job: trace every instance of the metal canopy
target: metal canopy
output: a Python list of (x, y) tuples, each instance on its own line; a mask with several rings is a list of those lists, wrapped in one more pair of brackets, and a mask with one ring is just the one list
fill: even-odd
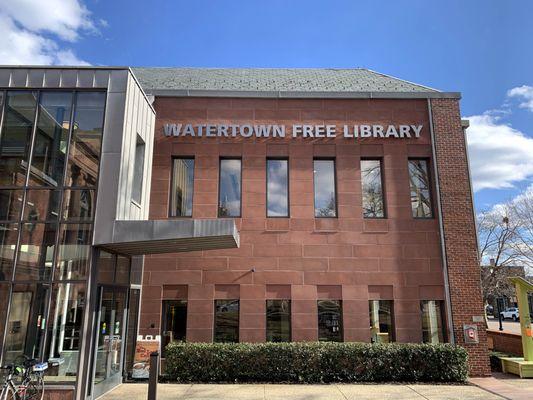
[(190, 220), (149, 220), (145, 221), (131, 220), (118, 220), (114, 222), (113, 237), (111, 243), (94, 243), (104, 249), (128, 255), (138, 255), (183, 252), (216, 249), (235, 248), (239, 247), (239, 235), (233, 219), (192, 219)]

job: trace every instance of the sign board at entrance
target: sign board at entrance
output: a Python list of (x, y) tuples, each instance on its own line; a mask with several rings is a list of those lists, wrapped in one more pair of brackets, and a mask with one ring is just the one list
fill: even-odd
[(136, 344), (132, 372), (132, 379), (149, 379), (150, 355), (152, 352), (159, 351), (160, 343), (160, 337), (159, 335), (154, 338), (150, 335), (146, 335), (144, 340), (142, 336), (138, 336)]
[(354, 139), (363, 138), (395, 138), (400, 139), (419, 138), (424, 125), (343, 125), (340, 131), (336, 125), (316, 125), (298, 124), (292, 125), (289, 130), (286, 125), (258, 125), (246, 124), (242, 125), (230, 124), (165, 124), (163, 128), (163, 132), (166, 137), (207, 137), (282, 138), (288, 137), (297, 138), (330, 138), (341, 137)]

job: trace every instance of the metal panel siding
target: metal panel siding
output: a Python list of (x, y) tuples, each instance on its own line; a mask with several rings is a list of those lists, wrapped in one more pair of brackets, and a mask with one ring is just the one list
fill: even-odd
[(94, 86), (94, 71), (92, 70), (79, 70), (77, 76), (77, 87), (80, 88), (93, 88)]
[(29, 87), (34, 87), (39, 88), (43, 87), (44, 83), (44, 77), (45, 73), (44, 69), (35, 69), (29, 71), (28, 81), (27, 83)]
[(53, 69), (51, 70), (46, 70), (45, 73), (45, 81), (44, 86), (48, 88), (54, 88), (59, 87), (61, 79), (61, 70)]
[(10, 87), (24, 88), (27, 87), (28, 70), (26, 69), (13, 69), (12, 71), (11, 69), (11, 74)]
[(77, 83), (77, 72), (76, 70), (72, 70), (68, 69), (70, 70), (61, 70), (61, 75), (60, 86), (63, 88), (75, 88)]
[(9, 87), (11, 75), (11, 70), (7, 69), (0, 69), (0, 87)]

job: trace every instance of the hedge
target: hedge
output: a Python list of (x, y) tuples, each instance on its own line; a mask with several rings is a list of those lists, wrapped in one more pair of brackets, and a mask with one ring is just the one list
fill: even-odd
[(356, 343), (308, 342), (294, 342), (290, 343), (243, 343), (233, 344), (211, 343), (171, 343), (166, 347), (165, 372), (167, 380), (181, 382), (262, 382), (311, 383), (349, 382), (463, 382), (468, 378), (467, 353), (465, 349), (448, 344), (378, 344)]

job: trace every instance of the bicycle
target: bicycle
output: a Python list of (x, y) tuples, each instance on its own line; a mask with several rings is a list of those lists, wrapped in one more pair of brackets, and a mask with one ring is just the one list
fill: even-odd
[[(6, 377), (0, 393), (0, 400), (43, 400), (44, 396), (44, 372), (48, 367), (48, 362), (40, 362), (36, 359), (25, 358), (21, 365), (17, 365), (14, 363), (5, 365), (0, 368), (7, 371)], [(17, 376), (21, 377), (20, 383), (14, 382)]]

